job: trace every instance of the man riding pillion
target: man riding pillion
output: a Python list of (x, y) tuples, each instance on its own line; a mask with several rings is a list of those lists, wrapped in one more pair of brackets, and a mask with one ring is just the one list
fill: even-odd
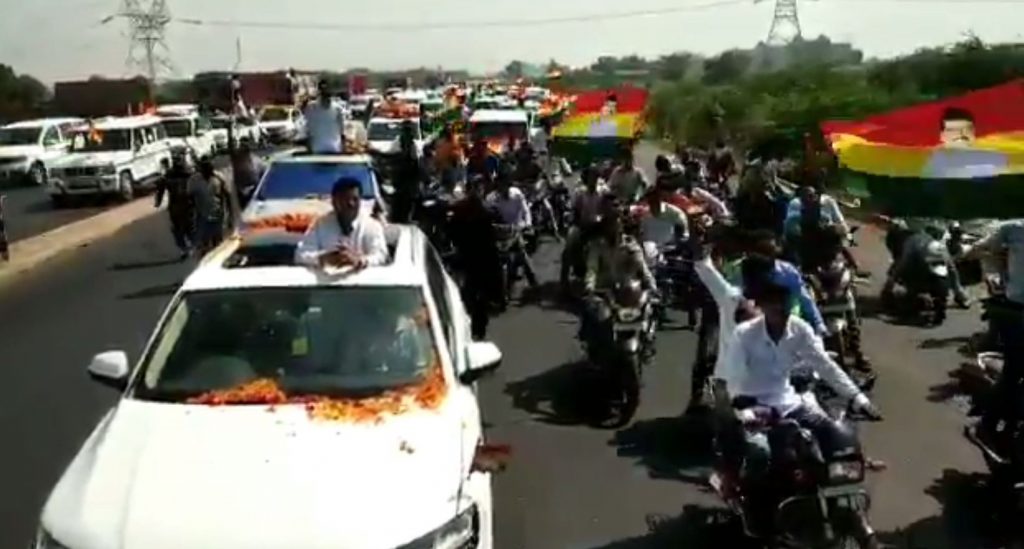
[[(878, 411), (847, 375), (829, 356), (809, 325), (790, 314), (788, 290), (766, 279), (748, 284), (745, 294), (752, 297), (762, 312), (762, 316), (739, 324), (725, 352), (725, 358), (715, 376), (723, 382), (729, 399), (734, 405), (746, 402), (769, 408), (780, 417), (794, 420), (812, 433), (825, 454), (840, 450), (834, 442), (848, 438), (843, 426), (831, 418), (816, 404), (807, 402), (796, 391), (790, 381), (797, 368), (811, 368), (840, 396), (849, 399), (853, 408), (872, 418), (880, 418)], [(779, 455), (783, 449), (770, 447), (772, 442), (765, 433), (744, 430), (742, 458), (734, 456), (742, 466), (733, 469), (747, 480), (761, 479), (768, 470), (772, 455)], [(756, 421), (754, 411), (749, 407), (740, 412), (742, 422)]]
[(611, 313), (603, 294), (606, 290), (613, 290), (617, 285), (639, 279), (644, 290), (657, 293), (656, 281), (644, 258), (642, 249), (635, 239), (623, 233), (621, 219), (618, 213), (617, 199), (613, 196), (605, 196), (602, 201), (601, 220), (597, 235), (590, 241), (587, 256), (587, 268), (584, 280), (584, 302), (579, 335), (582, 341), (588, 341), (593, 335), (597, 326), (609, 320)]
[(643, 195), (650, 185), (644, 171), (635, 165), (632, 150), (627, 150), (622, 159), (622, 163), (613, 170), (609, 178), (608, 185), (611, 191), (622, 204), (629, 205), (636, 203)]
[[(823, 251), (821, 229), (825, 226), (835, 226), (840, 228), (845, 238), (852, 233), (835, 199), (824, 192), (820, 180), (810, 184), (806, 184), (799, 189), (798, 196), (792, 199), (788, 207), (784, 227), (787, 243), (795, 254), (801, 267), (805, 270), (813, 269), (823, 261), (832, 260), (821, 256)], [(856, 260), (848, 247), (844, 245), (840, 248), (844, 258), (858, 276), (867, 277), (869, 273), (861, 271)]]
[(564, 292), (568, 293), (569, 287), (570, 273), (574, 266), (585, 261), (586, 244), (595, 233), (601, 218), (602, 201), (608, 189), (600, 184), (596, 169), (592, 166), (587, 166), (582, 170), (581, 175), (582, 186), (573, 197), (572, 208), (572, 226), (569, 230), (562, 253), (560, 277), (561, 285)]
[(689, 226), (686, 214), (675, 206), (663, 200), (668, 191), (656, 187), (647, 192), (645, 199), (646, 207), (639, 210), (640, 220), (640, 238), (644, 253), (649, 266), (654, 266), (663, 251), (672, 245), (689, 238)]

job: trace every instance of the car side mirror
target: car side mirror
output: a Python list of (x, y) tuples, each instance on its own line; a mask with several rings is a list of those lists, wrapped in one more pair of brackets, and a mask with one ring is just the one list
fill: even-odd
[(500, 350), (494, 343), (488, 342), (474, 342), (469, 345), (468, 354), (468, 359), (469, 363), (465, 372), (460, 375), (460, 381), (466, 384), (472, 384), (489, 374), (493, 373), (500, 365), (502, 360), (502, 354)]
[(127, 385), (129, 374), (129, 366), (127, 354), (122, 351), (107, 351), (94, 356), (88, 367), (89, 376), (99, 383), (123, 392)]

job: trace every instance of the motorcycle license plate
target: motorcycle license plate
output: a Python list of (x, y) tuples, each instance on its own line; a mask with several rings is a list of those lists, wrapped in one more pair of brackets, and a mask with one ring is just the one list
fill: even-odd
[(642, 321), (637, 321), (628, 323), (619, 322), (615, 323), (614, 328), (616, 332), (630, 332), (639, 331), (642, 327)]
[(721, 492), (723, 484), (723, 480), (721, 476), (718, 472), (712, 472), (709, 478), (709, 483), (714, 490)]
[(820, 306), (819, 310), (822, 314), (835, 313), (843, 313), (848, 312), (853, 308), (847, 303), (833, 303)]
[(949, 272), (948, 271), (948, 266), (943, 264), (944, 265), (935, 265), (931, 267), (931, 272), (937, 276), (944, 277), (948, 276)]

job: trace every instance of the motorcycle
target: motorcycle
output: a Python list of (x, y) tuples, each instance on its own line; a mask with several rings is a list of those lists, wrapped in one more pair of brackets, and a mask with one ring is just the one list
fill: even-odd
[(513, 225), (501, 224), (496, 224), (495, 228), (497, 236), (497, 246), (499, 258), (501, 281), (504, 302), (508, 302), (511, 298), (518, 275), (518, 254), (522, 252), (524, 244), (522, 230)]
[[(842, 252), (842, 241), (833, 250), (829, 250), (827, 255), (830, 259), (823, 264), (813, 267), (805, 274), (807, 282), (813, 293), (819, 309), (828, 330), (828, 335), (825, 340), (826, 349), (834, 353), (837, 363), (845, 369), (847, 361), (856, 350), (850, 347), (853, 343), (850, 331), (851, 324), (860, 322), (856, 310), (856, 288), (853, 270)], [(853, 227), (845, 245), (856, 245), (853, 236), (859, 227)]]
[(927, 230), (913, 231), (908, 229), (903, 225), (890, 230), (886, 237), (886, 244), (896, 261), (903, 255), (903, 249), (912, 238), (924, 238), (921, 254), (913, 260), (906, 273), (894, 273), (895, 263), (889, 274), (890, 277), (899, 277), (898, 281), (906, 289), (902, 303), (896, 300), (896, 296), (891, 291), (883, 292), (882, 299), (890, 309), (912, 313), (930, 310), (931, 316), (930, 321), (936, 325), (940, 325), (945, 321), (951, 285), (949, 266), (949, 253), (945, 242), (930, 234)]
[[(832, 413), (833, 418), (848, 428), (848, 435), (827, 459), (813, 434), (793, 420), (780, 417), (774, 409), (760, 405), (751, 399), (740, 398), (728, 404), (737, 422), (747, 431), (768, 432), (771, 441), (787, 451), (774, 451), (770, 470), (756, 484), (740, 482), (737, 489), (728, 489), (725, 479), (737, 476), (726, 467), (720, 436), (716, 438), (716, 451), (719, 459), (710, 480), (712, 487), (741, 520), (744, 532), (749, 537), (765, 541), (769, 547), (849, 549), (877, 549), (878, 543), (868, 517), (871, 500), (864, 486), (865, 472), (869, 468), (851, 421), (858, 420), (875, 420), (879, 418), (856, 417), (847, 412)], [(801, 395), (805, 400), (814, 399), (813, 380), (803, 383)]]
[(416, 209), (416, 221), (443, 259), (447, 260), (453, 257), (455, 252), (451, 237), (448, 233), (448, 228), (453, 212), (451, 207), (454, 200), (452, 196), (446, 194), (440, 187), (432, 185), (421, 196)]
[[(548, 181), (543, 177), (532, 183), (523, 183), (522, 187), (525, 191), (530, 208), (533, 225), (536, 230), (535, 234), (544, 233), (553, 236), (559, 241), (563, 238), (564, 226), (555, 211), (552, 201), (552, 194), (550, 190)], [(528, 248), (531, 253), (536, 250), (537, 242), (528, 243)]]
[(589, 364), (598, 370), (606, 388), (609, 417), (613, 428), (622, 427), (631, 421), (638, 407), (643, 368), (654, 358), (657, 325), (655, 312), (658, 302), (650, 292), (643, 290), (641, 282), (635, 279), (617, 285), (600, 298), (608, 307), (610, 314), (609, 322), (602, 322), (600, 326), (584, 343)]

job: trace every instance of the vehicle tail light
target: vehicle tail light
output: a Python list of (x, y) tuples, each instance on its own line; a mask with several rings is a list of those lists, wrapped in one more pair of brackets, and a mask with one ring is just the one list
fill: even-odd
[(504, 470), (511, 455), (511, 448), (507, 445), (482, 443), (477, 446), (472, 463), (472, 471), (488, 473), (496, 473)]

